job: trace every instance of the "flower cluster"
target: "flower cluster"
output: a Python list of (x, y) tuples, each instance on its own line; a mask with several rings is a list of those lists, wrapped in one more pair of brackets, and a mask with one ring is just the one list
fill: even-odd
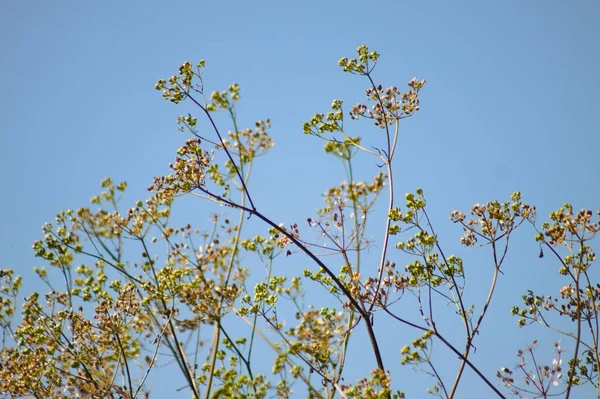
[(365, 378), (361, 379), (354, 385), (342, 385), (342, 390), (345, 397), (359, 399), (384, 399), (388, 398), (397, 399), (402, 399), (406, 397), (403, 392), (399, 391), (392, 393), (391, 386), (391, 377), (389, 373), (378, 369), (373, 371), (372, 372), (370, 378)]
[(349, 72), (354, 74), (365, 75), (370, 73), (374, 68), (380, 55), (374, 50), (369, 51), (368, 47), (365, 45), (360, 45), (356, 50), (358, 57), (349, 59), (345, 57), (341, 58), (338, 62), (338, 65), (342, 68), (344, 72)]
[(339, 361), (340, 351), (343, 344), (347, 326), (346, 316), (344, 312), (337, 312), (333, 309), (324, 308), (320, 310), (308, 310), (301, 313), (296, 313), (296, 319), (300, 321), (297, 326), (289, 329), (286, 333), (290, 340), (288, 353), (305, 356), (311, 366), (323, 373), (334, 368)]
[[(189, 62), (185, 62), (180, 66), (178, 75), (173, 75), (167, 80), (163, 79), (159, 79), (155, 86), (155, 90), (162, 90), (163, 98), (177, 104), (185, 99), (192, 90), (198, 92), (202, 93), (203, 90), (201, 77), (205, 64), (205, 60), (201, 60), (194, 66)], [(200, 79), (200, 83), (196, 85), (193, 82), (195, 77)]]
[(350, 112), (350, 118), (355, 119), (364, 118), (373, 120), (375, 125), (383, 129), (395, 123), (399, 120), (412, 116), (415, 112), (419, 110), (419, 91), (426, 84), (425, 80), (418, 80), (414, 78), (407, 83), (412, 89), (406, 92), (400, 92), (396, 86), (392, 86), (384, 88), (380, 85), (376, 87), (372, 86), (366, 90), (366, 96), (368, 100), (375, 102), (370, 109), (366, 104), (359, 103), (353, 106)]
[(343, 112), (341, 109), (342, 104), (340, 100), (334, 100), (332, 107), (335, 110), (325, 114), (319, 113), (315, 113), (311, 119), (303, 124), (303, 132), (306, 134), (311, 134), (317, 136), (321, 136), (321, 134), (328, 132), (332, 133), (342, 131), (343, 129)]
[(233, 111), (235, 102), (241, 99), (240, 90), (240, 86), (236, 83), (232, 83), (226, 91), (213, 91), (210, 96), (210, 102), (206, 106), (207, 111), (213, 111), (222, 110)]
[(325, 215), (334, 212), (338, 209), (340, 204), (344, 207), (349, 203), (356, 203), (363, 212), (366, 212), (386, 185), (386, 175), (380, 171), (373, 179), (371, 183), (361, 181), (343, 182), (338, 186), (330, 188), (327, 192), (323, 194), (326, 206), (317, 212), (321, 215)]
[[(232, 154), (237, 156), (241, 165), (248, 165), (253, 159), (266, 153), (275, 145), (273, 138), (269, 135), (268, 130), (271, 126), (270, 119), (255, 121), (255, 127), (242, 130), (228, 132), (229, 139), (225, 142), (225, 146)], [(233, 170), (229, 172), (233, 174)]]
[(203, 186), (211, 158), (209, 153), (201, 149), (201, 139), (194, 138), (186, 141), (185, 145), (177, 151), (178, 156), (173, 163), (169, 165), (174, 173), (166, 176), (155, 177), (153, 183), (147, 190), (158, 193), (162, 199), (169, 200), (177, 196), (190, 192)]
[(541, 233), (536, 236), (536, 240), (543, 241), (545, 236), (550, 244), (554, 246), (567, 242), (580, 239), (589, 240), (600, 230), (600, 210), (596, 212), (597, 220), (593, 223), (592, 218), (594, 213), (590, 210), (583, 209), (574, 214), (573, 208), (571, 204), (566, 203), (558, 210), (551, 213), (550, 218), (551, 222), (546, 222), (542, 224), (543, 236)]
[(496, 201), (489, 202), (483, 205), (479, 204), (474, 204), (469, 213), (475, 217), (466, 220), (465, 214), (457, 210), (452, 211), (449, 218), (452, 222), (461, 224), (465, 233), (461, 238), (461, 243), (466, 246), (474, 246), (480, 238), (485, 241), (484, 245), (494, 242), (496, 240), (509, 234), (519, 225), (525, 220), (534, 220), (536, 213), (535, 207), (521, 202), (521, 193), (516, 192), (511, 195), (511, 201), (507, 201), (503, 203)]
[[(516, 354), (519, 359), (518, 365), (513, 369), (507, 367), (503, 367), (497, 371), (496, 375), (501, 381), (505, 387), (509, 388), (512, 394), (522, 397), (523, 394), (534, 395), (528, 397), (539, 398), (544, 398), (559, 395), (559, 393), (552, 394), (551, 391), (559, 385), (562, 381), (563, 374), (562, 365), (563, 362), (562, 357), (563, 350), (558, 342), (554, 342), (554, 351), (556, 355), (549, 366), (538, 363), (535, 356), (535, 352), (537, 341), (534, 341), (532, 345), (528, 346), (525, 350), (519, 349)], [(522, 375), (522, 380), (518, 382), (516, 378), (517, 373)], [(529, 361), (530, 357), (533, 368), (528, 370)]]

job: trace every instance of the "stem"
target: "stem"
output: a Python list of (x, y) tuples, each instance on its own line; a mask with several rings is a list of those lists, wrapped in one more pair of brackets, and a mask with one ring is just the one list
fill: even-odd
[[(479, 371), (476, 366), (475, 366), (460, 352), (437, 331), (433, 329), (433, 334), (443, 343), (472, 369), (501, 399), (506, 399), (504, 395)], [(392, 313), (385, 307), (382, 309), (389, 315), (400, 322), (422, 331), (429, 331), (429, 329), (415, 324), (399, 317)], [(449, 398), (452, 396), (448, 396)]]
[[(335, 284), (344, 294), (348, 299), (350, 303), (359, 313), (364, 320), (376, 360), (377, 366), (381, 371), (386, 372), (377, 340), (375, 335), (370, 317), (370, 313), (363, 309), (352, 295), (348, 289), (326, 265), (298, 239), (263, 215), (257, 210), (251, 198), (249, 191), (237, 165), (230, 152), (227, 148), (219, 131), (215, 123), (208, 110), (192, 97), (185, 89), (186, 96), (192, 100), (206, 115), (219, 139), (227, 156), (232, 163), (242, 186), (243, 193), (247, 196), (250, 203), (250, 209), (242, 204), (240, 205), (212, 193), (201, 186), (197, 188), (204, 193), (229, 205), (248, 212), (250, 216), (255, 215), (260, 219), (283, 234), (307, 255), (329, 275)], [(384, 119), (386, 127), (388, 143), (388, 157), (391, 150), (391, 145), (387, 118), (384, 113)], [(381, 99), (379, 99), (380, 104), (383, 105)], [(368, 79), (372, 82), (370, 75)]]
[[(493, 295), (497, 281), (499, 270), (501, 265), (498, 264), (496, 247), (494, 239), (491, 241), (494, 259), (494, 273), (487, 297), (482, 311), (476, 323), (471, 332), (467, 337), (467, 341), (463, 357), (462, 356), (463, 361), (460, 365), (452, 388), (450, 398), (454, 397), (464, 370), (465, 364), (470, 353), (472, 342), (480, 327), (482, 321), (485, 316)], [(462, 318), (466, 318), (466, 314), (464, 314)]]
[(449, 398), (451, 396), (449, 396), (445, 386), (440, 376), (430, 360), (427, 361), (428, 364), (431, 368), (443, 391), (445, 396)]
[[(386, 258), (390, 235), (389, 232), (391, 221), (390, 214), (393, 208), (394, 201), (393, 184), (393, 180), (391, 164), (391, 158), (386, 163), (388, 173), (389, 189), (389, 199), (386, 217), (385, 231), (384, 236), (383, 247), (381, 253), (381, 258), (379, 264), (379, 269), (378, 274), (377, 283), (374, 294), (377, 296), (383, 279), (384, 271), (385, 267), (384, 266)], [(375, 305), (376, 301), (374, 300), (371, 304), (368, 311), (370, 313)]]
[(166, 330), (166, 326), (161, 332), (159, 336), (157, 337), (155, 350), (152, 358), (147, 370), (134, 395), (133, 394), (133, 399), (135, 399), (135, 398), (141, 389), (144, 385), (147, 378), (156, 360), (160, 346), (160, 343), (163, 336)]
[[(365, 74), (368, 78), (377, 97), (377, 99), (382, 110), (386, 133), (387, 145), (387, 151), (385, 160), (385, 164), (387, 168), (389, 185), (389, 196), (388, 211), (386, 215), (386, 222), (383, 245), (379, 267), (377, 283), (375, 290), (375, 297), (378, 293), (383, 279), (385, 261), (389, 240), (389, 230), (391, 222), (389, 215), (393, 207), (394, 196), (393, 189), (393, 178), (391, 164), (393, 155), (392, 152), (392, 147), (395, 148), (398, 135), (399, 124), (397, 118), (393, 141), (393, 146), (392, 143), (387, 116), (387, 110), (382, 101), (376, 86), (369, 73)], [(373, 301), (370, 306), (368, 311), (370, 314), (377, 301)]]
[(210, 394), (211, 389), (214, 376), (214, 372), (219, 344), (220, 338), (220, 328), (217, 326), (215, 329), (213, 336), (212, 351), (211, 367), (210, 370), (207, 385), (206, 383), (207, 389), (205, 395), (205, 399), (208, 399)]
[(191, 99), (206, 115), (219, 139), (219, 140), (225, 151), (235, 170), (238, 177), (243, 188), (243, 192), (247, 195), (252, 209), (254, 210), (256, 209), (250, 195), (245, 182), (239, 169), (231, 154), (227, 149), (224, 142), (222, 137), (209, 111), (202, 105), (193, 97), (188, 93), (186, 93), (187, 97)]
[[(237, 315), (250, 326), (272, 349), (280, 355), (284, 353), (279, 347), (272, 342), (264, 335), (260, 329), (254, 326), (254, 323), (249, 320), (244, 316), (239, 313), (234, 309), (233, 310)], [(322, 399), (324, 399), (322, 395), (315, 389), (307, 378), (301, 373), (300, 377), (303, 381), (312, 391), (316, 395)], [(285, 361), (291, 366), (295, 365), (286, 357)], [(280, 331), (276, 330), (285, 341), (286, 338)]]
[[(176, 330), (173, 324), (171, 317), (169, 315), (166, 325), (173, 338), (173, 342), (172, 346), (167, 339), (166, 341), (186, 379), (193, 393), (195, 399), (200, 399), (200, 394), (193, 375), (190, 372), (189, 362), (187, 361), (187, 357), (183, 351), (177, 336)], [(153, 264), (151, 262), (151, 269), (155, 282), (156, 280), (157, 289), (160, 290), (159, 281), (156, 275), (156, 272)], [(164, 310), (168, 310), (167, 304), (162, 295), (161, 294), (160, 301), (156, 304), (160, 304)], [(142, 237), (140, 241), (146, 253), (149, 254), (145, 241)]]
[[(243, 187), (241, 200), (240, 215), (238, 227), (233, 243), (233, 250), (227, 266), (227, 274), (223, 286), (227, 287), (232, 272), (237, 253), (239, 249), (239, 242), (243, 225), (245, 212), (245, 204), (246, 196), (251, 202), (249, 194), (247, 191), (243, 174), (243, 169), (240, 171), (237, 167), (228, 151), (226, 151), (230, 159), (235, 167)], [(227, 336), (221, 324), (220, 315), (218, 315), (216, 321), (217, 325), (217, 329), (215, 333), (215, 338), (212, 358), (206, 393), (205, 397), (208, 399), (211, 391), (214, 374), (214, 369), (216, 362), (217, 354), (220, 343), (220, 332), (222, 331)], [(250, 376), (252, 379), (252, 374), (250, 366), (250, 357), (247, 361), (242, 355), (241, 357), (248, 370)], [(224, 302), (224, 297), (222, 297), (219, 306), (219, 314)], [(234, 115), (232, 114), (232, 119), (237, 133), (237, 126)], [(223, 142), (221, 137), (219, 134), (219, 139)], [(255, 391), (256, 391), (256, 387), (253, 386)], [(211, 122), (215, 125), (211, 118)], [(208, 111), (205, 111), (208, 116)]]
[(378, 368), (385, 371), (380, 351), (369, 316), (369, 313), (362, 308), (346, 287), (329, 268), (295, 237), (284, 229), (276, 224), (256, 210), (251, 211), (251, 212), (266, 223), (275, 228), (283, 234), (293, 242), (330, 276), (336, 285), (341, 289), (352, 305), (359, 313), (363, 317), (374, 352)]
[(577, 364), (579, 348), (580, 344), (581, 336), (581, 303), (579, 285), (579, 281), (580, 271), (576, 269), (575, 276), (575, 289), (577, 297), (576, 317), (577, 325), (577, 329), (575, 347), (571, 365), (569, 378), (565, 399), (569, 399), (575, 376), (575, 369)]
[(439, 339), (453, 352), (469, 366), (500, 398), (505, 399), (507, 398), (486, 378), (477, 367), (476, 367), (453, 346), (444, 338), (437, 332), (434, 331), (434, 335)]
[[(360, 247), (362, 240), (360, 236), (359, 229), (360, 226), (358, 218), (359, 219), (357, 201), (355, 197), (352, 202), (353, 204), (354, 220), (354, 224), (355, 234), (357, 235), (356, 240), (356, 269), (359, 274), (360, 272), (361, 251)], [(350, 186), (354, 185), (354, 180), (352, 164), (351, 160), (348, 160), (348, 178)]]
[(246, 211), (251, 214), (256, 216), (264, 222), (284, 235), (314, 261), (317, 265), (321, 267), (348, 299), (353, 308), (357, 310), (365, 322), (370, 341), (374, 352), (378, 368), (383, 371), (385, 370), (381, 354), (368, 312), (361, 307), (348, 289), (326, 265), (311, 251), (297, 238), (255, 209), (251, 209), (235, 203), (211, 192), (202, 187), (198, 187), (199, 190), (212, 197), (226, 204)]
[[(244, 356), (238, 348), (234, 340), (232, 340), (225, 330), (219, 320), (217, 323), (219, 327), (225, 336), (225, 337), (231, 344), (237, 354), (243, 362), (246, 367), (247, 368), (250, 379), (254, 380), (253, 374), (250, 365), (250, 361), (244, 357)], [(256, 388), (253, 384), (254, 391), (256, 392)]]
[[(471, 335), (469, 324), (466, 318), (466, 311), (462, 297), (462, 295), (459, 290), (459, 286), (453, 273), (451, 276), (453, 286), (455, 287), (457, 297), (460, 310), (463, 316), (463, 322), (467, 333), (467, 337)], [(448, 265), (447, 259), (440, 245), (436, 234), (427, 212), (425, 208), (423, 208), (423, 213), (425, 217), (432, 234), (435, 238), (435, 243), (436, 247), (440, 253), (445, 264)]]
[(119, 335), (118, 331), (115, 331), (115, 336), (120, 350), (123, 357), (123, 362), (125, 366), (128, 383), (128, 386), (131, 398), (133, 399), (134, 395), (133, 394), (133, 389), (131, 380), (131, 376), (129, 367), (125, 352), (122, 345)]
[[(598, 328), (599, 324), (598, 317), (598, 306), (591, 305), (594, 313), (595, 325), (595, 329), (592, 325), (592, 321), (588, 318), (588, 323), (592, 340), (594, 359), (595, 360), (597, 369), (600, 370), (600, 355), (598, 352)], [(588, 288), (593, 287), (588, 274), (585, 270), (584, 275), (587, 281)], [(600, 372), (597, 375), (597, 388), (600, 387)], [(593, 297), (591, 299), (587, 299), (593, 304), (594, 302)]]

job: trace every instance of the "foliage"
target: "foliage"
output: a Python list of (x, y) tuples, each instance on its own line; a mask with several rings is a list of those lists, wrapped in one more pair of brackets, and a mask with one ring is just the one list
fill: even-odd
[[(171, 362), (179, 369), (192, 398), (307, 396), (313, 398), (403, 398), (401, 377), (396, 384), (381, 352), (380, 331), (374, 327), (374, 316), (417, 338), (386, 350), (386, 360), (422, 371), (433, 378), (428, 392), (443, 398), (456, 398), (468, 369), (487, 386), (486, 397), (570, 397), (585, 384), (599, 389), (598, 319), (600, 288), (590, 273), (595, 257), (591, 244), (600, 225), (592, 211), (575, 212), (570, 204), (551, 214), (549, 221), (536, 228), (536, 208), (525, 203), (517, 191), (506, 201), (474, 205), (467, 214), (455, 209), (449, 219), (462, 228), (461, 245), (488, 248), (493, 272), (485, 302), (472, 305), (466, 298), (467, 263), (440, 244), (422, 189), (405, 195), (402, 207), (395, 198), (393, 159), (398, 147), (400, 122), (419, 111), (419, 94), (426, 81), (411, 79), (407, 91), (375, 84), (373, 73), (380, 54), (359, 45), (356, 58), (341, 58), (340, 68), (367, 81), (366, 102), (353, 105), (346, 114), (342, 100), (333, 100), (330, 111), (314, 114), (303, 126), (303, 133), (324, 140), (324, 149), (344, 165), (347, 180), (323, 193), (324, 204), (302, 229), (297, 223), (279, 224), (255, 205), (249, 185), (253, 163), (273, 147), (269, 119), (257, 121), (252, 128), (239, 129), (235, 106), (241, 98), (239, 84), (206, 95), (203, 77), (205, 62), (181, 64), (178, 74), (155, 85), (171, 103), (192, 102), (213, 131), (208, 137), (200, 131), (198, 119), (190, 114), (178, 117), (179, 128), (190, 135), (170, 165), (171, 174), (154, 178), (150, 197), (123, 212), (119, 202), (127, 184), (103, 180), (102, 192), (91, 199), (94, 207), (65, 211), (43, 227), (44, 237), (32, 245), (36, 256), (45, 260), (49, 267), (34, 270), (50, 290), (25, 297), (19, 321), (17, 313), (22, 278), (9, 269), (1, 270), (0, 319), (4, 344), (0, 355), (0, 394), (4, 397), (67, 398), (120, 398), (151, 397), (149, 377)], [(494, 380), (470, 359), (501, 276), (513, 232), (523, 224), (532, 225), (542, 255), (549, 252), (559, 264), (565, 284), (557, 295), (525, 293), (522, 304), (511, 309), (521, 327), (540, 323), (574, 346), (569, 354), (556, 342), (556, 359), (549, 365), (538, 364), (533, 345), (519, 351), (517, 367), (500, 367)], [(222, 208), (209, 226), (174, 225), (171, 214), (181, 196), (193, 196)], [(367, 376), (353, 383), (344, 381), (349, 369), (363, 369), (349, 355), (350, 341), (364, 339), (374, 357)], [(383, 169), (369, 181), (357, 181), (353, 167), (358, 153), (371, 157)], [(348, 134), (346, 118), (371, 121), (377, 134), (365, 138)], [(286, 273), (273, 266), (303, 253), (314, 266)], [(455, 363), (444, 363), (441, 373), (434, 342), (454, 355)], [(212, 117), (219, 111), (230, 118), (232, 129), (224, 135)], [(387, 195), (381, 227), (371, 211)], [(373, 230), (384, 237), (375, 259), (370, 235)], [(262, 222), (263, 234), (249, 234), (248, 219)], [(316, 293), (324, 288), (330, 299), (320, 303)], [(264, 276), (244, 264), (264, 265)], [(454, 308), (453, 318), (438, 316), (449, 308)], [(270, 350), (272, 366), (265, 368), (266, 350)], [(462, 341), (446, 333), (462, 330)], [(557, 322), (554, 317), (565, 316), (569, 323)], [(407, 259), (406, 267), (397, 267), (397, 261)]]

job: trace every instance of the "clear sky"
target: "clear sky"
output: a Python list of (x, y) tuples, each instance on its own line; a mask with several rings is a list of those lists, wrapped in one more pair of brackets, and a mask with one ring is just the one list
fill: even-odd
[[(323, 154), (320, 141), (302, 135), (302, 123), (315, 112), (326, 112), (333, 98), (345, 99), (348, 105), (362, 99), (366, 82), (340, 71), (337, 59), (353, 55), (356, 47), (363, 43), (383, 54), (375, 74), (381, 84), (403, 86), (413, 76), (426, 79), (419, 114), (402, 125), (399, 160), (396, 164), (398, 196), (421, 186), (448, 245), (456, 245), (460, 231), (449, 223), (446, 215), (454, 208), (468, 209), (473, 203), (506, 199), (512, 191), (521, 190), (527, 201), (538, 206), (540, 220), (567, 200), (577, 208), (599, 209), (598, 169), (600, 90), (600, 3), (596, 1), (411, 1), (257, 1), (253, 2), (151, 1), (24, 1), (4, 2), (0, 8), (0, 75), (4, 79), (0, 99), (0, 168), (2, 179), (0, 238), (1, 267), (13, 267), (33, 281), (31, 268), (44, 265), (32, 256), (31, 243), (42, 236), (40, 227), (60, 210), (85, 206), (105, 176), (130, 182), (131, 199), (144, 198), (152, 176), (167, 172), (167, 166), (184, 137), (177, 132), (175, 116), (192, 110), (167, 104), (152, 87), (158, 78), (171, 76), (183, 61), (207, 60), (206, 79), (210, 88), (222, 89), (236, 80), (243, 89), (239, 112), (243, 126), (270, 116), (276, 146), (270, 155), (258, 162), (251, 188), (261, 193), (258, 200), (273, 218), (288, 223), (311, 216), (321, 203), (321, 193), (342, 179), (342, 168)], [(517, 320), (506, 315), (527, 288), (561, 284), (553, 279), (557, 264), (539, 262), (531, 230), (522, 230), (504, 276), (504, 285), (492, 309), (503, 316), (484, 327), (476, 360), (489, 364), (488, 373), (513, 360), (513, 351), (531, 341), (532, 333), (513, 328)], [(502, 331), (503, 350), (487, 352), (482, 347), (496, 343)], [(472, 397), (481, 386), (465, 387), (464, 397)], [(390, 353), (388, 363), (400, 358)], [(533, 331), (543, 338), (542, 328)]]

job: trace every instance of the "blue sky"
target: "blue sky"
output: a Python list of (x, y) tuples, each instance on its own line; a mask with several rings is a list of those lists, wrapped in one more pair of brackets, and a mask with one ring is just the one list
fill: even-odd
[[(153, 87), (158, 78), (171, 76), (183, 61), (207, 60), (206, 80), (210, 89), (221, 89), (235, 81), (243, 88), (239, 112), (241, 124), (249, 126), (254, 120), (271, 117), (276, 148), (257, 164), (252, 185), (262, 206), (273, 218), (287, 223), (307, 218), (321, 203), (321, 192), (343, 179), (341, 167), (322, 153), (320, 141), (303, 135), (301, 126), (313, 113), (326, 111), (334, 97), (352, 104), (362, 99), (367, 82), (341, 72), (336, 60), (354, 54), (356, 46), (363, 43), (383, 54), (375, 74), (381, 84), (403, 86), (413, 75), (428, 80), (421, 97), (421, 112), (403, 124), (396, 170), (398, 195), (423, 187), (432, 213), (449, 245), (457, 248), (458, 229), (447, 221), (448, 212), (456, 208), (466, 209), (477, 202), (506, 198), (517, 189), (540, 211), (539, 220), (567, 200), (579, 208), (598, 209), (598, 176), (600, 59), (598, 49), (600, 3), (595, 1), (415, 2), (398, 1), (364, 2), (353, 1), (175, 2), (141, 1), (115, 2), (46, 2), (22, 1), (3, 4), (0, 16), (0, 73), (3, 78), (3, 94), (0, 98), (0, 167), (3, 185), (0, 207), (4, 212), (0, 229), (1, 267), (12, 267), (33, 280), (31, 267), (43, 265), (31, 253), (32, 241), (41, 237), (40, 227), (60, 210), (85, 206), (105, 176), (130, 182), (130, 199), (144, 198), (152, 177), (166, 172), (168, 163), (185, 137), (177, 131), (175, 116), (193, 110), (165, 102)], [(561, 284), (553, 276), (556, 264), (539, 262), (531, 230), (522, 230), (515, 245), (494, 310), (503, 315), (482, 331), (481, 347), (493, 343), (500, 328), (510, 353), (529, 342), (531, 332), (512, 329), (516, 320), (506, 317), (509, 307), (502, 299), (514, 304), (528, 287)], [(367, 179), (375, 168), (366, 164), (361, 171)], [(473, 263), (475, 278), (487, 278)], [(201, 212), (190, 217), (201, 224), (204, 216)], [(465, 387), (464, 398), (480, 389)], [(500, 366), (501, 360), (490, 362), (490, 371)], [(491, 358), (481, 349), (480, 362)], [(364, 135), (375, 134), (363, 124)]]

